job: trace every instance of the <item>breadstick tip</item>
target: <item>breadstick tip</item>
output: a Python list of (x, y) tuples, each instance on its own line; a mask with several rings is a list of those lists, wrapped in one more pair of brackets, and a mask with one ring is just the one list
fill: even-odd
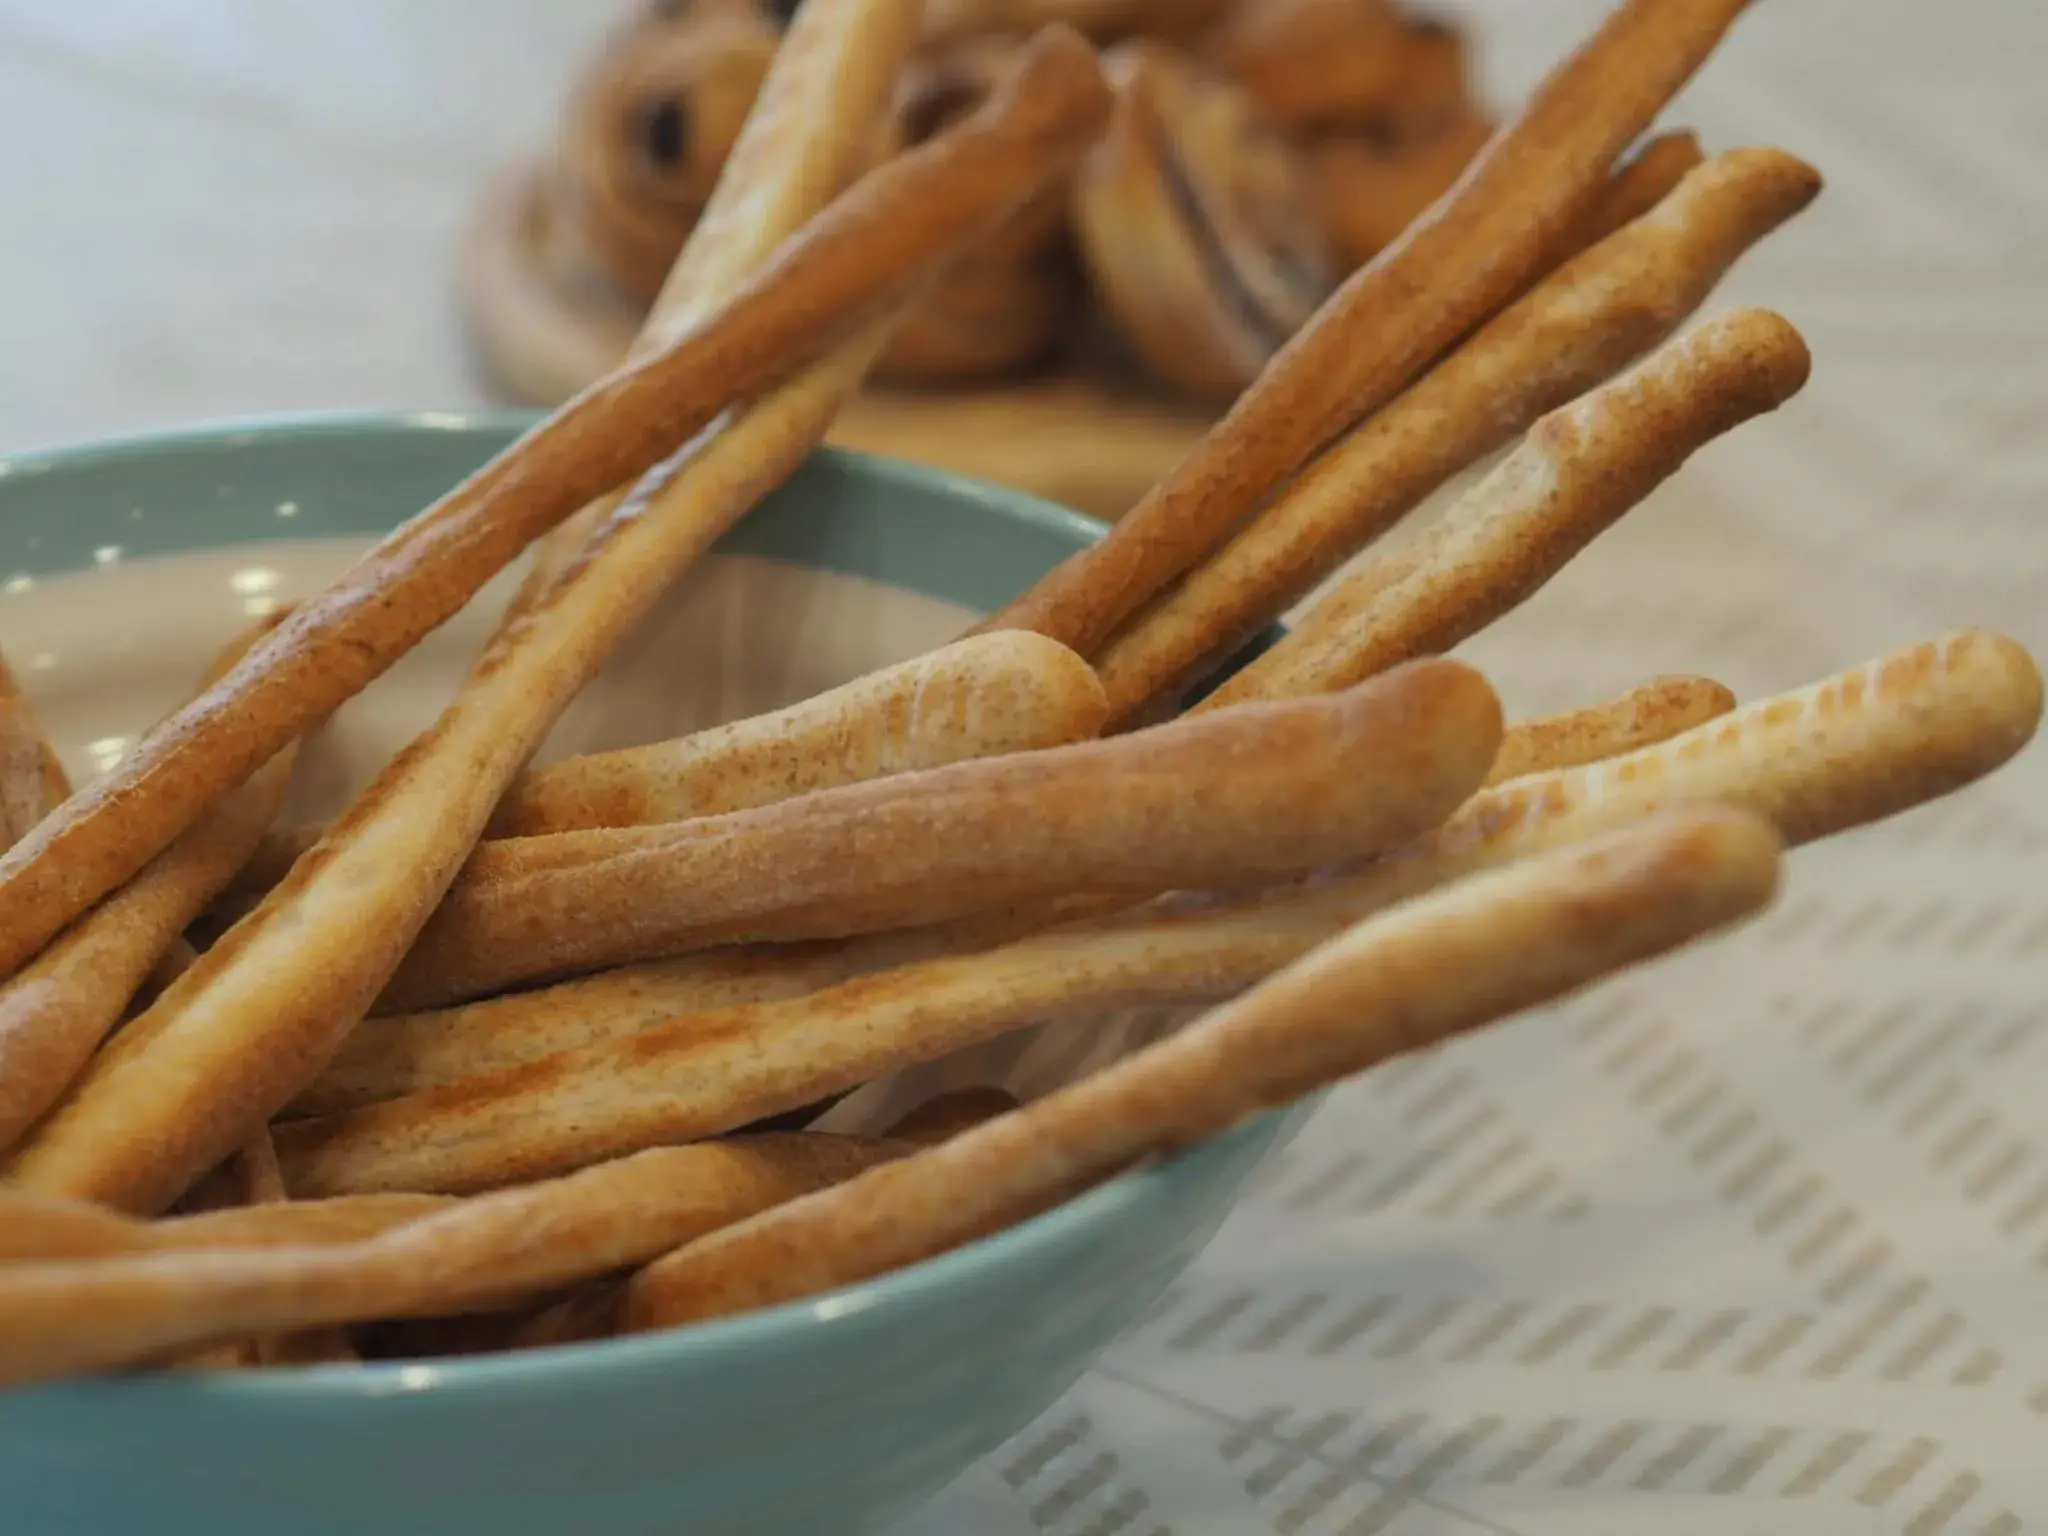
[(1785, 842), (1770, 821), (1748, 810), (1724, 805), (1704, 805), (1655, 813), (1630, 828), (1588, 846), (1589, 857), (1597, 861), (1641, 862), (1638, 876), (1649, 889), (1683, 891), (1701, 911), (1729, 918), (1763, 909), (1774, 898), (1781, 878)]
[(1045, 115), (1063, 121), (1071, 119), (1093, 122), (1098, 130), (1108, 122), (1116, 98), (1103, 70), (1101, 57), (1092, 44), (1069, 24), (1055, 21), (1037, 30), (1019, 51), (1009, 78), (997, 91), (1036, 105)]

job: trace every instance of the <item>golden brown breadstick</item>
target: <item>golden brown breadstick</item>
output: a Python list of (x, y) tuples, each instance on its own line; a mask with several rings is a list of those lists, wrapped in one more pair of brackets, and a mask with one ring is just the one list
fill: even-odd
[(1249, 986), (1371, 910), (1376, 886), (1332, 881), (1221, 903), (1189, 898), (1057, 928), (990, 951), (934, 959), (868, 975), (802, 997), (683, 1016), (637, 1033), (345, 1112), (277, 1126), (278, 1149), (292, 1187), (311, 1196), (418, 1190), (458, 1194), (557, 1173), (640, 1148), (719, 1133), (1039, 1021), (1124, 1007), (1211, 1002)]
[(1093, 49), (1072, 32), (1054, 28), (1024, 48), (1014, 75), (977, 114), (872, 171), (790, 240), (726, 303), (672, 346), (595, 384), (377, 547), (282, 626), (207, 694), (148, 735), (112, 773), (76, 796), (0, 861), (0, 970), (17, 965), (83, 909), (142, 866), (225, 792), (307, 727), (360, 689), (452, 613), (539, 534), (606, 491), (653, 468), (726, 409), (778, 383), (881, 308), (907, 301), (933, 265), (968, 245), (1077, 160), (1111, 104)]
[(1680, 129), (1650, 137), (1616, 167), (1569, 242), (1562, 247), (1561, 260), (1597, 243), (1652, 210), (1707, 158), (1694, 130)]
[(658, 1150), (553, 1181), (462, 1204), (356, 1243), (314, 1247), (182, 1251), (0, 1266), (0, 1384), (103, 1369), (254, 1332), (302, 1329), (372, 1318), (444, 1314), (500, 1306), (523, 1295), (633, 1264), (682, 1241), (901, 1155), (912, 1144), (860, 1138), (784, 1134)]
[(1967, 631), (1902, 650), (1795, 691), (1760, 700), (1652, 746), (1579, 767), (1523, 777), (1480, 792), (1441, 826), (1344, 882), (1351, 900), (1380, 907), (1462, 875), (1612, 830), (1665, 809), (1712, 804), (1733, 805), (1768, 820), (1794, 846), (1878, 820), (1951, 792), (2002, 765), (2033, 736), (2042, 712), (2042, 676), (2026, 651), (2010, 639), (1980, 631)]
[(85, 1202), (0, 1189), (0, 1262), (40, 1259), (69, 1259), (158, 1250), (305, 1246), (356, 1242), (454, 1205), (452, 1197), (418, 1194), (394, 1194), (228, 1208), (156, 1220), (133, 1218)]
[(432, 1085), (524, 1063), (567, 1049), (632, 1036), (647, 1027), (681, 1015), (804, 995), (864, 973), (1016, 937), (1023, 925), (998, 922), (878, 934), (857, 941), (733, 947), (629, 966), (547, 987), (441, 1010), (371, 1018), (353, 1032), (323, 1074), (288, 1106), (290, 1117), (327, 1113), (398, 1096)]
[(640, 825), (755, 808), (821, 789), (982, 757), (1033, 750), (1092, 738), (1103, 724), (1107, 705), (1092, 669), (1072, 652), (1042, 637), (1012, 632), (963, 640), (776, 711), (664, 743), (587, 756), (530, 771), (515, 782), (491, 822), (492, 836), (525, 836), (584, 828)]
[(1773, 149), (1744, 149), (1724, 154), (1692, 173), (1657, 209), (1564, 265), (1478, 331), (1422, 379), (1315, 461), (1273, 504), (1121, 631), (1096, 658), (1116, 721), (1129, 721), (1151, 701), (1199, 680), (1347, 560), (1458, 473), (1672, 334), (1747, 248), (1808, 204), (1820, 188), (1818, 175), (1800, 161)]
[[(236, 1342), (234, 1349), (239, 1359), (231, 1363), (246, 1366), (355, 1362), (361, 1358), (344, 1331), (334, 1326), (297, 1330), (265, 1331)], [(289, 1199), (272, 1137), (267, 1127), (259, 1129), (225, 1167), (229, 1178), (237, 1187), (232, 1208), (277, 1207)]]
[[(229, 793), (135, 877), (75, 922), (27, 965), (0, 985), (0, 1153), (12, 1147), (65, 1093), (149, 979), (169, 980), (165, 967), (185, 928), (232, 878), (276, 813), (290, 781), (297, 748), (288, 745), (246, 783)], [(276, 615), (238, 637), (214, 660), (207, 682), (223, 673), (278, 620)]]
[(1700, 446), (1746, 420), (1775, 408), (1804, 385), (1811, 364), (1804, 342), (1789, 323), (1769, 311), (1749, 310), (1718, 317), (1668, 342), (1620, 377), (1540, 419), (1513, 451), (1475, 487), (1416, 537), (1364, 563), (1329, 589), (1279, 642), (1212, 693), (1197, 710), (1342, 687), (1395, 662), (1448, 649), (1527, 599), (1591, 541), (1671, 474)]
[(1581, 766), (1654, 745), (1728, 713), (1737, 703), (1731, 690), (1709, 678), (1680, 675), (1656, 678), (1615, 698), (1588, 707), (1513, 723), (1504, 731), (1499, 753), (1485, 783), (1490, 786), (1529, 774)]
[[(698, 440), (649, 507), (625, 506), (596, 533), (575, 565), (485, 653), (455, 704), (382, 775), (255, 913), (238, 924), (143, 1018), (150, 1047), (92, 1077), (16, 1161), (15, 1180), (46, 1192), (75, 1194), (138, 1211), (158, 1210), (311, 1080), (368, 1007), (469, 852), (497, 797), (583, 681), (682, 568), (813, 448), (885, 339), (893, 316), (883, 316), (815, 368)], [(1108, 105), (1093, 53), (1069, 33), (1054, 33), (1025, 48), (1013, 78), (982, 112), (872, 175), (835, 207), (875, 207), (876, 177), (890, 199), (919, 188), (914, 221), (963, 240), (973, 232), (934, 200), (956, 173), (974, 172), (973, 207), (1015, 206), (1073, 163)], [(980, 145), (954, 157), (945, 145)]]
[[(681, 820), (757, 807), (816, 790), (954, 762), (1084, 740), (1097, 734), (1107, 712), (1100, 683), (1086, 663), (1057, 643), (1021, 631), (962, 640), (778, 710), (654, 744), (568, 758), (517, 777), (492, 818), (490, 835), (504, 837)], [(236, 889), (261, 890), (275, 884), (326, 829), (305, 826), (268, 837)]]
[(4, 658), (0, 656), (0, 847), (11, 846), (71, 793), (71, 785), (59, 757)]
[(1434, 823), (1482, 780), (1498, 745), (1499, 702), (1479, 675), (1456, 663), (1435, 661), (1311, 708), (1222, 715), (1213, 731), (1178, 722), (1124, 737), (965, 763), (831, 790), (753, 811), (662, 827), (611, 829), (496, 842), (480, 848), (383, 994), (389, 1012), (435, 1006), (534, 981), (721, 943), (829, 938), (946, 921), (1079, 891), (1138, 892), (1260, 879), (1373, 849)]
[[(639, 358), (668, 344), (705, 318), (786, 240), (868, 167), (870, 132), (884, 121), (919, 25), (921, 0), (850, 0), (843, 4), (806, 7), (781, 35), (737, 139), (718, 170), (716, 182), (626, 355)], [(508, 627), (533, 607), (623, 498), (616, 493), (591, 504), (536, 542), (531, 569), (502, 621)], [(744, 33), (764, 19), (746, 16), (739, 25)]]
[(1768, 826), (1737, 812), (1706, 810), (1671, 817), (1459, 884), (1362, 923), (1235, 1001), (1115, 1064), (943, 1144), (700, 1240), (647, 1267), (629, 1286), (624, 1306), (626, 1326), (644, 1329), (737, 1312), (810, 1295), (898, 1268), (1020, 1220), (1149, 1156), (1173, 1151), (1368, 1067), (1560, 996), (1751, 914), (1770, 900), (1778, 877), (1779, 847)]
[(1748, 0), (1623, 0), (1596, 34), (1538, 87), (1518, 118), (1493, 137), (1454, 187), (1396, 242), (1352, 276), (1274, 359), (1200, 444), (1098, 543), (1070, 557), (980, 628), (1025, 628), (1049, 635), (1092, 659), (1118, 625), (1216, 546), (1271, 490), (1342, 429), (1390, 399), (1454, 341), (1518, 293), (1597, 198), (1613, 163), (1709, 54)]

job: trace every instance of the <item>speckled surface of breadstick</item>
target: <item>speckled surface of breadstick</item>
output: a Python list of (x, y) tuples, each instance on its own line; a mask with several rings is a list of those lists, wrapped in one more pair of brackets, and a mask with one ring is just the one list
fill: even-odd
[(757, 810), (663, 827), (612, 829), (492, 843), (479, 850), (395, 976), (382, 1005), (391, 1012), (441, 1005), (515, 985), (722, 943), (826, 938), (930, 924), (1079, 891), (1137, 892), (1257, 880), (1363, 852), (1433, 823), (1481, 781), (1498, 745), (1499, 702), (1479, 675), (1456, 663), (1432, 660), (1312, 707), (1218, 715), (1117, 738), (976, 761), (830, 790)]
[(1155, 1154), (1173, 1151), (1386, 1060), (1555, 998), (1747, 916), (1771, 899), (1778, 875), (1779, 847), (1766, 824), (1717, 809), (1676, 816), (1459, 884), (1353, 927), (1261, 985), (1167, 1038), (1031, 1104), (896, 1164), (712, 1235), (646, 1267), (629, 1286), (622, 1311), (628, 1327), (646, 1329), (743, 1311), (809, 1296), (901, 1267), (1035, 1214), (1060, 1198)]
[(1715, 436), (1784, 402), (1804, 384), (1811, 364), (1804, 342), (1788, 322), (1769, 311), (1744, 310), (1711, 319), (1666, 343), (1626, 373), (1539, 420), (1516, 449), (1438, 519), (1404, 544), (1369, 559), (1330, 588), (1280, 641), (1213, 692), (1196, 711), (1252, 700), (1296, 696), (1355, 682), (1398, 660), (1445, 651), (1517, 606)]
[[(17, 965), (83, 909), (138, 869), (215, 800), (303, 730), (359, 690), (463, 604), (535, 537), (599, 495), (655, 467), (728, 408), (785, 379), (833, 343), (860, 344), (848, 329), (913, 298), (931, 266), (969, 245), (1076, 160), (1107, 114), (1110, 96), (1092, 49), (1069, 30), (1052, 28), (1024, 48), (1012, 77), (974, 115), (874, 170), (787, 242), (722, 307), (672, 346), (592, 386), (378, 546), (277, 630), (216, 687), (145, 737), (116, 770), (69, 801), (0, 860), (0, 970)], [(754, 463), (749, 495), (725, 523), (783, 476)], [(694, 469), (709, 452), (701, 438), (690, 449)], [(530, 612), (504, 636), (516, 639), (536, 617)]]
[(515, 782), (490, 824), (492, 836), (525, 836), (595, 827), (639, 825), (749, 809), (809, 792), (973, 758), (1032, 750), (1091, 738), (1100, 730), (1107, 707), (1094, 671), (1074, 653), (1040, 636), (1009, 632), (965, 640), (855, 680), (789, 707), (670, 741), (574, 758), (528, 772)]
[(901, 1155), (913, 1144), (874, 1139), (794, 1135), (752, 1137), (645, 1153), (555, 1181), (457, 1205), (359, 1242), (315, 1247), (188, 1250), (0, 1266), (0, 1384), (106, 1369), (253, 1332), (300, 1329), (373, 1318), (457, 1313), (633, 1264), (669, 1246)]
[(1742, 149), (1725, 154), (1694, 171), (1655, 210), (1574, 258), (1481, 328), (1429, 373), (1315, 461), (1277, 500), (1130, 623), (1095, 658), (1117, 722), (1128, 722), (1153, 701), (1200, 679), (1451, 478), (1671, 335), (1748, 248), (1812, 201), (1821, 183), (1810, 167), (1775, 149)]
[[(578, 563), (488, 649), (453, 706), (370, 786), (320, 845), (297, 861), (287, 879), (157, 1002), (150, 1050), (90, 1078), (17, 1159), (10, 1176), (25, 1187), (92, 1198), (140, 1212), (157, 1211), (313, 1079), (383, 986), (473, 846), (500, 792), (531, 754), (561, 708), (685, 565), (803, 460), (888, 336), (888, 315), (822, 363), (698, 441), (665, 481), (606, 523)], [(894, 162), (889, 184), (904, 191), (903, 166), (926, 166), (910, 182), (926, 233), (947, 228), (961, 210), (925, 205), (962, 173), (976, 182), (969, 206), (1022, 202), (1078, 156), (1108, 105), (1094, 53), (1069, 33), (1054, 33), (1027, 47), (1007, 87), (965, 123)], [(979, 142), (981, 150), (949, 160), (947, 145)]]
[(1581, 766), (1657, 744), (1728, 713), (1736, 704), (1735, 694), (1724, 685), (1704, 677), (1680, 675), (1656, 678), (1609, 700), (1583, 708), (1511, 723), (1503, 733), (1501, 746), (1486, 781), (1488, 786), (1533, 773)]
[(371, 1018), (353, 1033), (324, 1073), (288, 1107), (290, 1117), (329, 1113), (603, 1041), (624, 1039), (678, 1015), (801, 996), (867, 972), (974, 947), (983, 934), (949, 927), (869, 936), (861, 941), (735, 947), (624, 967), (538, 989), (441, 1010)]
[(1538, 86), (1517, 118), (1494, 136), (1450, 191), (1391, 245), (1351, 276), (1279, 353), (1198, 446), (1098, 543), (1070, 557), (980, 628), (1026, 628), (1050, 635), (1092, 659), (1119, 625), (1219, 544), (1258, 503), (1336, 433), (1389, 400), (1456, 340), (1519, 292), (1599, 197), (1614, 163), (1712, 51), (1748, 0), (1622, 0), (1597, 32)]
[(0, 1190), (0, 1262), (36, 1259), (67, 1259), (170, 1249), (212, 1249), (242, 1247), (288, 1247), (355, 1242), (454, 1205), (454, 1197), (419, 1194), (392, 1194), (235, 1207), (159, 1219), (136, 1218), (81, 1201)]

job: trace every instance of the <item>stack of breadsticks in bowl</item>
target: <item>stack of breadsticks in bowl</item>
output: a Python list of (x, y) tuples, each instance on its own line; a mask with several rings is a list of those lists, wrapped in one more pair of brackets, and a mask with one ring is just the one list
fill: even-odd
[[(559, 715), (677, 575), (800, 465), (934, 278), (1091, 151), (1115, 98), (1092, 46), (1061, 25), (1037, 33), (973, 113), (868, 169), (921, 23), (916, 0), (809, 0), (784, 37), (713, 196), (629, 359), (220, 661), (216, 674), (100, 779), (69, 792), (17, 689), (0, 698), (0, 808), (13, 841), (0, 881), (0, 1383), (133, 1368), (241, 1367), (605, 1341), (824, 1296), (973, 1244), (1386, 1060), (1542, 1004), (1752, 916), (1772, 898), (1783, 850), (1950, 794), (2011, 758), (2037, 728), (2042, 682), (2022, 648), (1989, 632), (1939, 636), (1780, 696), (1740, 703), (1708, 678), (1664, 677), (1570, 714), (1507, 723), (1487, 681), (1444, 653), (1513, 609), (1711, 439), (1787, 401), (1809, 370), (1798, 332), (1765, 310), (1697, 315), (1724, 271), (1819, 192), (1817, 173), (1778, 148), (1717, 151), (1642, 197), (1630, 149), (1746, 8), (1742, 0), (1625, 0), (1492, 138), (1459, 182), (1317, 309), (1191, 454), (1122, 521), (954, 643), (787, 709), (676, 740), (528, 767)], [(296, 751), (336, 711), (530, 549), (524, 585), (443, 715), (323, 827), (273, 826)], [(857, 1131), (819, 1129), (830, 1107), (902, 1072), (1052, 1019), (1081, 1032), (1139, 1005), (1191, 1015), (1026, 1104), (987, 1084)], [(1506, 455), (1433, 521), (1395, 541), (1380, 536), (1440, 486), (1503, 447)]]

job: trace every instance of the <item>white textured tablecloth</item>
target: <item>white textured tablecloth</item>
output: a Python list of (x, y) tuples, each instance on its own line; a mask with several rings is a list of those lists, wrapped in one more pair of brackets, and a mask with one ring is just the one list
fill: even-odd
[[(903, 1529), (902, 1536), (1144, 1536), (1887, 1532), (1995, 1536), (2048, 1527), (2048, 761), (2040, 749), (1951, 803), (1799, 856), (1780, 908), (1741, 937), (1342, 1091), (1240, 1209), (1195, 1273), (1064, 1402)], [(1830, 182), (1819, 206), (1745, 264), (1716, 301), (1779, 307), (1813, 343), (1815, 379), (1789, 408), (1711, 448), (1473, 654), (1520, 713), (1583, 701), (1660, 670), (1706, 670), (1753, 696), (1962, 624), (1988, 624), (2048, 652), (2048, 9), (2038, 0), (1764, 0), (1673, 113), (1718, 146), (1771, 140), (1816, 161)], [(609, 12), (560, 0), (369, 0), (346, 6), (0, 0), (1, 448), (238, 411), (310, 405), (445, 405), (475, 399), (446, 284), (453, 233), (481, 176), (545, 131), (560, 83)], [(1516, 93), (1600, 11), (1598, 0), (1480, 0), (1489, 86)]]

